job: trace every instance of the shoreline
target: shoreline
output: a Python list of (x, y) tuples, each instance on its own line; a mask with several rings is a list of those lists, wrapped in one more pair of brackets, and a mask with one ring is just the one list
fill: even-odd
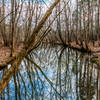
[[(69, 48), (75, 50), (76, 50), (83, 53), (87, 53), (91, 54), (92, 58), (91, 57), (92, 60), (91, 61), (96, 63), (96, 64), (100, 66), (100, 47), (96, 47), (92, 48), (94, 47), (89, 47), (89, 49), (83, 48), (82, 48), (78, 45), (76, 45), (76, 44), (72, 42), (73, 43), (67, 44), (67, 42), (64, 46), (63, 44), (59, 42), (58, 44), (58, 42), (54, 43), (50, 42), (45, 42), (43, 41), (42, 43), (50, 44), (55, 45), (61, 45), (65, 47), (65, 48)], [(21, 43), (18, 48), (17, 46), (15, 49), (15, 51), (12, 57), (10, 57), (10, 48), (4, 47), (2, 45), (2, 48), (0, 48), (0, 54), (2, 58), (1, 60), (0, 58), (0, 70), (2, 70), (2, 68), (3, 68), (9, 64), (13, 61), (14, 61), (14, 60), (19, 53), (21, 52), (24, 47)]]

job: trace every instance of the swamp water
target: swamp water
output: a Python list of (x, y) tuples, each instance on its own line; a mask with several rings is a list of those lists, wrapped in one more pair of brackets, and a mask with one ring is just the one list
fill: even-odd
[[(67, 48), (65, 49), (60, 46), (54, 46), (43, 44), (45, 45), (40, 46), (38, 49), (33, 51), (28, 57), (28, 59), (24, 59), (20, 67), (19, 68), (17, 73), (13, 76), (8, 85), (2, 93), (1, 95), (0, 93), (0, 100), (100, 100), (100, 70), (96, 68), (98, 67), (98, 66), (90, 62), (90, 58), (87, 54), (83, 54), (79, 52), (71, 50), (72, 49)], [(2, 71), (0, 71), (0, 80), (1, 80), (3, 76), (8, 70), (6, 69)]]

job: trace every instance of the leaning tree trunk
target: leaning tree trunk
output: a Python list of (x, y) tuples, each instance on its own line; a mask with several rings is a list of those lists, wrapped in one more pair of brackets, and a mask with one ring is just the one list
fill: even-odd
[(25, 57), (29, 54), (32, 48), (34, 48), (35, 43), (36, 45), (35, 41), (36, 37), (43, 26), (46, 21), (50, 15), (51, 15), (52, 11), (56, 5), (61, 1), (59, 0), (55, 0), (55, 1), (51, 6), (46, 12), (44, 16), (40, 22), (37, 26), (37, 27), (34, 28), (32, 33), (33, 33), (29, 39), (27, 44), (26, 49), (24, 49), (20, 52), (16, 58), (12, 63), (12, 65), (9, 70), (5, 75), (0, 82), (0, 95), (5, 88), (10, 80), (14, 74), (16, 71), (17, 73), (18, 67), (19, 67), (21, 63), (24, 58)]

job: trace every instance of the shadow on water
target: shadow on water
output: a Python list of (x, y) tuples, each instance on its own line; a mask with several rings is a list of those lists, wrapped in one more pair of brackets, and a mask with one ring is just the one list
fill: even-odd
[[(0, 100), (99, 100), (100, 96), (100, 70), (97, 69), (97, 65), (91, 63), (88, 55), (85, 55), (76, 51), (74, 51), (70, 49), (69, 48), (65, 49), (59, 46), (43, 45), (41, 47), (34, 51), (29, 54), (23, 61), (20, 68), (19, 68), (18, 72), (14, 74), (14, 75), (5, 89), (0, 96)], [(4, 69), (4, 70), (0, 72), (0, 80), (1, 80), (3, 76), (8, 70), (9, 69)]]

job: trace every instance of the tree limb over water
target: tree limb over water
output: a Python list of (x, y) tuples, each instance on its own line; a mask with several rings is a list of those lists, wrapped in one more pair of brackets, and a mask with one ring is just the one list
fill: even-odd
[(43, 26), (46, 21), (50, 15), (51, 15), (52, 11), (56, 5), (61, 1), (59, 0), (55, 0), (55, 1), (51, 6), (46, 12), (44, 16), (37, 26), (37, 27), (34, 28), (31, 36), (28, 40), (28, 42), (25, 49), (22, 49), (21, 51), (15, 59), (11, 64), (11, 66), (9, 70), (4, 76), (0, 82), (0, 95), (5, 88), (10, 80), (14, 74), (15, 73), (17, 72), (18, 68), (19, 67), (21, 63), (24, 58), (25, 57), (26, 57), (34, 46), (36, 39), (36, 37)]

